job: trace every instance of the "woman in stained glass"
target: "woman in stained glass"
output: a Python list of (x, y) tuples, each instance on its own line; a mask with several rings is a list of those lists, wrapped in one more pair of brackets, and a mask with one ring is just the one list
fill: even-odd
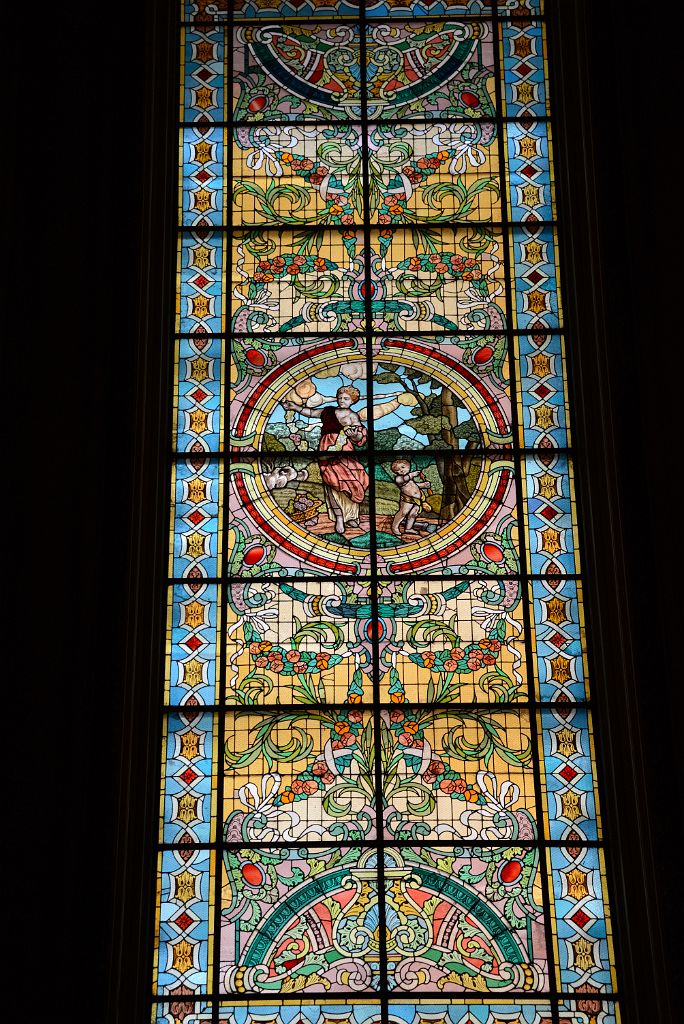
[[(369, 477), (360, 462), (347, 456), (338, 456), (320, 461), (320, 472), (329, 513), (335, 524), (336, 531), (341, 535), (348, 526), (354, 528), (360, 526), (360, 507), (368, 489)], [(361, 415), (351, 408), (360, 398), (360, 391), (351, 385), (337, 389), (335, 406), (328, 405), (320, 409), (311, 409), (290, 400), (283, 401), (283, 408), (309, 418), (319, 418), (321, 422), (321, 432), (319, 446), (320, 451), (352, 452), (366, 442), (367, 432), (361, 421)]]
[[(174, 1024), (177, 991), (196, 1024), (321, 1024), (342, 1005), (352, 1024), (420, 1024), (421, 1017), (447, 1014), (447, 1024), (560, 1021), (613, 1024), (613, 977), (582, 642), (581, 603), (557, 268), (543, 34), (535, 0), (439, 2), (449, 21), (422, 17), (427, 4), (244, 0), (214, 5), (185, 26), (177, 421), (162, 841), (156, 970), (157, 1024)], [(220, 226), (232, 192), (232, 259)], [(208, 340), (223, 329), (227, 303), (233, 315), (233, 337)], [(228, 414), (230, 451), (222, 452), (218, 426)], [(238, 95), (233, 108), (225, 95), (231, 75)], [(226, 10), (226, 26), (204, 19)]]
[[(365, 408), (357, 412), (352, 407), (361, 397), (360, 390), (350, 385), (341, 387), (336, 391), (336, 404), (313, 409), (289, 399), (282, 401), (283, 408), (308, 418), (321, 419), (320, 451), (351, 452), (366, 445), (367, 431), (362, 421), (368, 414)], [(360, 506), (368, 490), (369, 480), (367, 472), (358, 460), (345, 455), (341, 455), (321, 460), (320, 469), (328, 511), (338, 533), (343, 534), (346, 528), (358, 528), (360, 524)], [(378, 419), (396, 410), (399, 406), (398, 398), (392, 397), (374, 406), (374, 419)]]

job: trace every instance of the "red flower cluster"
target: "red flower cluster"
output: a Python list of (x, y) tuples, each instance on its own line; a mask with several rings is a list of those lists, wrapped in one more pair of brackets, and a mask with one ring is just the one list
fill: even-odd
[(320, 778), (323, 784), (328, 785), (334, 781), (334, 776), (324, 761), (316, 761), (311, 768), (312, 773), (316, 776)]
[(437, 157), (430, 158), (419, 158), (416, 162), (416, 166), (421, 169), (438, 169), (442, 161)]
[(427, 769), (422, 775), (423, 781), (427, 784), (432, 784), (437, 778), (437, 777), (445, 773), (445, 766), (441, 760), (432, 760)]
[(464, 794), (467, 789), (467, 785), (463, 779), (446, 778), (440, 781), (439, 786), (440, 790), (449, 795), (453, 793)]
[(294, 779), (291, 785), (292, 793), (299, 794), (303, 793), (307, 795), (312, 795), (316, 793), (319, 787), (317, 783), (312, 780), (307, 780), (303, 781), (298, 779)]
[[(272, 645), (268, 642), (250, 643), (250, 653), (255, 656), (255, 666), (259, 668), (266, 668), (277, 674), (283, 671), (284, 667), (283, 653), (277, 649), (272, 649)], [(307, 663), (301, 660), (299, 652), (294, 650), (286, 652), (285, 657), (287, 661), (293, 663), (294, 672), (306, 672), (308, 668)]]

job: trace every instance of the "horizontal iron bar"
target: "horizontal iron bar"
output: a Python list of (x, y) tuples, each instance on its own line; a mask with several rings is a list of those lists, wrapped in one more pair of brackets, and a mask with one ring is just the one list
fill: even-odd
[(305, 15), (284, 15), (280, 13), (270, 16), (254, 16), (227, 14), (225, 18), (215, 18), (209, 21), (198, 20), (180, 21), (181, 27), (201, 30), (209, 26), (214, 29), (227, 28), (230, 23), (235, 27), (242, 25), (253, 25), (302, 23), (308, 26), (331, 25), (339, 23), (350, 24), (358, 24), (363, 20), (370, 26), (387, 22), (400, 24), (441, 23), (479, 22), (492, 23), (496, 20), (500, 23), (508, 22), (513, 24), (540, 23), (546, 21), (544, 13), (530, 12), (524, 15), (491, 9), (490, 11), (474, 12), (447, 12), (443, 14), (415, 14), (409, 13), (402, 15), (398, 13), (377, 14), (367, 11), (354, 14), (338, 14), (334, 12), (327, 16), (313, 17)]
[[(466, 458), (482, 457), (504, 462), (513, 462), (515, 456), (527, 459), (566, 457), (572, 456), (572, 450), (567, 447), (520, 447), (511, 442), (509, 447), (473, 447), (469, 449), (437, 449), (427, 445), (421, 449), (354, 449), (353, 457), (360, 462), (364, 461), (385, 462), (389, 459), (442, 459), (446, 462)], [(329, 462), (333, 459), (341, 457), (339, 452), (312, 449), (301, 452), (273, 452), (242, 450), (237, 445), (232, 448), (214, 452), (173, 451), (168, 453), (173, 462), (187, 462), (191, 459), (202, 459), (207, 462), (239, 463), (243, 462), (264, 463), (282, 460), (304, 459), (308, 462)], [(349, 458), (350, 453), (344, 451), (341, 456)]]
[[(371, 839), (365, 841), (343, 840), (331, 839), (327, 841), (312, 841), (280, 840), (268, 842), (249, 841), (225, 843), (219, 840), (213, 843), (159, 843), (156, 849), (167, 851), (204, 851), (260, 849), (291, 850), (326, 849), (337, 846), (342, 846), (346, 849), (363, 851), (378, 850), (385, 852), (405, 848), (416, 849), (416, 840), (397, 840), (389, 838)], [(450, 849), (456, 847), (466, 847), (473, 850), (519, 848), (524, 850), (545, 849), (565, 849), (569, 846), (585, 849), (603, 849), (605, 844), (595, 841), (554, 840), (540, 839), (536, 841), (506, 840), (467, 840), (463, 839), (441, 840), (423, 838), (424, 847), (439, 849)]]
[(357, 127), (361, 129), (368, 127), (431, 127), (466, 126), (483, 124), (500, 126), (519, 125), (529, 132), (531, 125), (549, 125), (551, 120), (548, 115), (510, 115), (496, 114), (490, 117), (470, 118), (448, 117), (426, 118), (408, 116), (399, 120), (395, 118), (353, 118), (325, 119), (312, 116), (299, 119), (277, 118), (270, 120), (214, 119), (203, 113), (194, 120), (180, 120), (176, 122), (178, 129), (194, 129), (201, 130), (215, 128), (226, 129), (272, 127), (307, 128)]
[(580, 574), (538, 574), (522, 572), (503, 575), (477, 573), (456, 575), (443, 574), (417, 575), (361, 574), (357, 576), (341, 575), (337, 577), (308, 575), (272, 576), (247, 577), (243, 575), (233, 575), (191, 578), (185, 577), (169, 577), (167, 581), (168, 585), (220, 584), (233, 585), (249, 583), (268, 583), (272, 584), (313, 583), (319, 584), (333, 580), (344, 582), (400, 582), (405, 581), (417, 583), (444, 582), (456, 583), (465, 581), (474, 583), (485, 581), (535, 582), (562, 581), (568, 580), (579, 581), (583, 578)]
[[(450, 338), (465, 339), (481, 337), (494, 337), (498, 338), (521, 337), (540, 334), (546, 336), (560, 336), (566, 333), (565, 328), (544, 328), (543, 330), (504, 328), (505, 329), (444, 331), (436, 330), (429, 332), (419, 330), (391, 331), (374, 331), (372, 344), (385, 338), (435, 340)], [(190, 339), (201, 338), (206, 340), (223, 339), (274, 339), (285, 338), (296, 341), (321, 338), (333, 340), (356, 339), (366, 341), (367, 331), (283, 332), (254, 333), (231, 331), (196, 333), (187, 332), (176, 332), (171, 336), (177, 339)]]
[(288, 703), (233, 704), (229, 703), (186, 705), (163, 705), (160, 710), (162, 717), (177, 714), (224, 714), (228, 715), (251, 714), (272, 717), (282, 713), (298, 712), (302, 715), (312, 712), (339, 713), (353, 710), (370, 713), (374, 711), (400, 711), (431, 712), (436, 710), (457, 712), (466, 711), (478, 711), (485, 715), (498, 715), (504, 712), (564, 711), (569, 714), (577, 710), (591, 710), (591, 703), (587, 700), (565, 702), (556, 700), (545, 702), (533, 698), (517, 701), (428, 702), (407, 700), (399, 704), (388, 701), (363, 701), (352, 704), (348, 702)]
[[(277, 233), (306, 234), (316, 234), (323, 231), (332, 237), (347, 231), (364, 232), (364, 223), (358, 221), (348, 225), (340, 225), (323, 222), (315, 224), (285, 224), (281, 222), (266, 222), (236, 225), (210, 224), (200, 226), (178, 225), (178, 233), (182, 236), (201, 235), (205, 238), (213, 234), (232, 235), (257, 231), (262, 231), (270, 235)], [(543, 229), (556, 227), (558, 222), (554, 220), (517, 221), (467, 220), (415, 222), (408, 220), (387, 225), (370, 223), (369, 228), (371, 235), (375, 232), (390, 231), (394, 234), (401, 232), (406, 233), (416, 228), (431, 228), (458, 230), (477, 227), (489, 227), (499, 229), (502, 234), (515, 235), (522, 232), (533, 233)]]

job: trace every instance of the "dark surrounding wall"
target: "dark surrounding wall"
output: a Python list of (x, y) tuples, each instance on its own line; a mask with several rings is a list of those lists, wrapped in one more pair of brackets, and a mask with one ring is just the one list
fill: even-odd
[[(33, 982), (19, 1004), (31, 1020), (61, 1009), (66, 1020), (103, 1020), (117, 835), (116, 808), (130, 513), (133, 408), (144, 131), (142, 96), (150, 62), (140, 33), (144, 4), (60, 6), (36, 23), (18, 21), (7, 33), (16, 67), (4, 104), (18, 130), (16, 142), (5, 150), (10, 219), (7, 311), (17, 318), (7, 347), (17, 366), (5, 378), (18, 408), (8, 420), (10, 498), (6, 545), (20, 554), (19, 592), (30, 564), (31, 614), (12, 588), (11, 610), (19, 613), (10, 644), (20, 653), (6, 691), (17, 716), (13, 731), (35, 776), (36, 789), (23, 804), (21, 825), (11, 831), (12, 855), (29, 868), (19, 946), (29, 959)], [(671, 976), (681, 962), (680, 891), (676, 818), (682, 807), (680, 657), (682, 566), (681, 507), (674, 495), (681, 467), (683, 393), (681, 311), (681, 164), (674, 155), (680, 134), (677, 34), (668, 4), (606, 1), (585, 5), (590, 14), (590, 85), (596, 133), (598, 197), (620, 476), (632, 614), (660, 907)], [(23, 437), (28, 426), (36, 438), (29, 457)], [(29, 528), (23, 514), (33, 506)]]

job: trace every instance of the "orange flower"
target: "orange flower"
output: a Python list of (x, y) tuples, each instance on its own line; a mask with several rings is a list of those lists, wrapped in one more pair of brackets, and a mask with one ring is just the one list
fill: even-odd
[(450, 158), (449, 157), (449, 153), (446, 151), (439, 151), (436, 158), (443, 162)]
[(352, 704), (361, 703), (361, 695), (354, 693), (348, 694), (348, 702)]
[(289, 803), (294, 801), (294, 794), (291, 790), (286, 790), (281, 797), (281, 803)]
[(260, 642), (259, 645), (259, 649), (262, 651), (267, 651), (271, 649), (273, 645), (269, 642)]
[(282, 162), (288, 164), (293, 162), (293, 158), (292, 154), (286, 152), (279, 155)]
[(403, 208), (400, 205), (396, 204), (389, 208), (389, 212), (394, 215), (398, 215), (403, 212)]
[(262, 276), (264, 282), (272, 282), (274, 279), (273, 275), (269, 273), (264, 273)]
[(336, 215), (343, 213), (343, 208), (337, 204), (333, 204), (330, 208), (329, 211), (331, 214)]
[(466, 789), (463, 795), (466, 802), (477, 802), (478, 798), (478, 794), (470, 789)]
[(319, 257), (314, 260), (314, 267), (318, 270), (325, 270), (326, 266), (325, 259)]
[(406, 700), (404, 694), (400, 693), (392, 693), (391, 696), (391, 702), (396, 703), (402, 703)]
[(408, 722), (405, 726), (405, 731), (411, 734), (415, 734), (419, 729), (419, 725), (415, 722)]
[(349, 732), (350, 728), (347, 722), (337, 722), (334, 727), (334, 731), (340, 735), (344, 735)]

